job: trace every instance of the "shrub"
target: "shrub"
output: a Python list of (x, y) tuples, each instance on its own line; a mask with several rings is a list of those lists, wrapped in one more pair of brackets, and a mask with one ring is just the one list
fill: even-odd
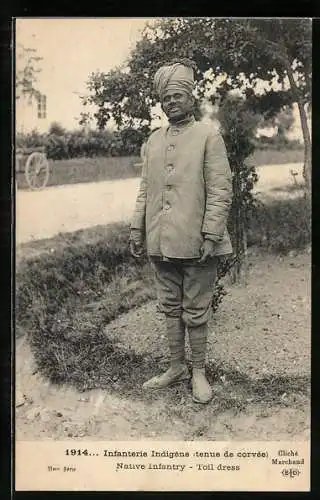
[(136, 130), (128, 127), (124, 129), (120, 132), (121, 138), (123, 145), (123, 150), (129, 155), (135, 155), (133, 156), (139, 155), (141, 146), (143, 142), (144, 138), (143, 131)]
[(258, 122), (258, 118), (248, 107), (246, 101), (242, 98), (237, 96), (227, 95), (222, 101), (218, 115), (218, 119), (221, 125), (222, 132), (226, 147), (231, 170), (232, 172), (233, 196), (228, 225), (235, 256), (233, 274), (233, 280), (237, 281), (241, 275), (243, 264), (243, 258), (246, 254), (247, 222), (247, 214), (254, 201), (252, 190), (258, 179), (254, 165), (249, 165), (247, 160), (254, 150), (253, 138)]
[(255, 207), (248, 213), (248, 245), (255, 245), (279, 253), (286, 253), (293, 250), (298, 250), (303, 248), (310, 244), (311, 240), (311, 208), (305, 197), (300, 198), (275, 200), (268, 204), (256, 202)]
[(51, 134), (46, 137), (44, 144), (47, 157), (50, 159), (60, 160), (68, 158), (68, 146), (66, 142), (65, 137), (60, 135), (55, 134)]
[(42, 134), (35, 130), (33, 130), (33, 131), (27, 134), (19, 133), (17, 133), (16, 138), (16, 147), (19, 148), (23, 148), (40, 147), (45, 145), (45, 141), (46, 135)]
[(143, 133), (131, 128), (126, 128), (118, 132), (112, 132), (101, 130), (92, 130), (86, 131), (82, 129), (71, 131), (66, 131), (59, 123), (52, 123), (47, 134), (41, 134), (36, 131), (26, 134), (17, 134), (16, 142), (18, 147), (23, 147), (44, 146), (48, 158), (54, 160), (84, 157), (113, 156), (125, 156), (138, 155), (143, 139)]

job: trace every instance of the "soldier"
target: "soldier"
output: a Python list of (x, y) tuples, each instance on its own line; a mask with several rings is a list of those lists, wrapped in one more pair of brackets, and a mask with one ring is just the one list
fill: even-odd
[(194, 75), (192, 66), (184, 62), (164, 65), (155, 73), (154, 86), (169, 122), (169, 126), (161, 128), (151, 134), (147, 142), (144, 153), (145, 157), (140, 185), (130, 231), (130, 251), (137, 259), (142, 255), (144, 242), (154, 272), (160, 309), (165, 314), (167, 334), (170, 352), (170, 368), (143, 384), (144, 389), (160, 389), (191, 378), (185, 362), (185, 333), (187, 328), (192, 354), (192, 385), (193, 401), (200, 403), (208, 403), (214, 394), (205, 374), (205, 364), (208, 333), (208, 321), (212, 310), (211, 306), (219, 256), (232, 253), (231, 241), (226, 226), (232, 198), (232, 179), (224, 142), (219, 132), (209, 125), (195, 120), (193, 112), (195, 103), (193, 95)]

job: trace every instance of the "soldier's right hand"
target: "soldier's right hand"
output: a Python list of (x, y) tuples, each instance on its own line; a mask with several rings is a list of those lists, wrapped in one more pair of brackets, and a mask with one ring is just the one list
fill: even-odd
[(143, 249), (142, 245), (137, 243), (133, 240), (130, 240), (129, 245), (130, 252), (132, 256), (136, 258), (140, 258), (141, 257), (143, 253)]

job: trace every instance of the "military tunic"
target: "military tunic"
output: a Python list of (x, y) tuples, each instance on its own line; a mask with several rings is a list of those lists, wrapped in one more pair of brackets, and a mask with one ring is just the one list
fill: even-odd
[(227, 219), (232, 197), (232, 179), (225, 146), (220, 133), (204, 123), (191, 119), (186, 125), (159, 129), (150, 136), (145, 149), (145, 158), (140, 186), (131, 227), (145, 231), (148, 255), (182, 259), (199, 258), (199, 252), (205, 233), (211, 239), (217, 242), (216, 255), (224, 255), (232, 252), (231, 242), (226, 227)]
[[(149, 136), (145, 149), (142, 176), (131, 225), (131, 229), (138, 229), (145, 234), (147, 251), (153, 265), (161, 311), (170, 316), (181, 316), (187, 325), (196, 326), (205, 323), (209, 320), (213, 288), (217, 272), (217, 257), (232, 253), (232, 247), (226, 225), (232, 198), (232, 178), (225, 146), (220, 133), (208, 124), (195, 121), (193, 117), (182, 124), (159, 129)], [(205, 264), (199, 264), (200, 249), (205, 237), (216, 242), (215, 257)]]

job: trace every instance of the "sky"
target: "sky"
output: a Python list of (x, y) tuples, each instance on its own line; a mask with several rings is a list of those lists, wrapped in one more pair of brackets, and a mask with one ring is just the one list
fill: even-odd
[(38, 87), (41, 92), (47, 95), (47, 105), (50, 121), (57, 121), (67, 128), (74, 128), (77, 124), (76, 118), (80, 116), (80, 111), (85, 111), (78, 95), (86, 92), (86, 82), (90, 74), (98, 70), (106, 72), (124, 61), (139, 38), (141, 30), (149, 19), (145, 18), (115, 19), (92, 18), (80, 19), (61, 18), (47, 19), (24, 19), (17, 19), (16, 26), (16, 44), (22, 43), (24, 47), (37, 49), (37, 55), (44, 58), (40, 63), (41, 71), (38, 75)]
[[(82, 105), (79, 95), (86, 93), (86, 83), (90, 74), (96, 71), (107, 72), (125, 61), (141, 35), (141, 31), (147, 22), (151, 22), (156, 18), (34, 18), (25, 18), (16, 20), (16, 43), (28, 48), (36, 48), (38, 56), (43, 58), (39, 64), (41, 71), (38, 75), (38, 89), (47, 96), (47, 123), (42, 125), (47, 127), (55, 120), (68, 129), (78, 128), (78, 120), (82, 111), (89, 111)], [(294, 135), (301, 133), (297, 112), (295, 111), (296, 122)]]

